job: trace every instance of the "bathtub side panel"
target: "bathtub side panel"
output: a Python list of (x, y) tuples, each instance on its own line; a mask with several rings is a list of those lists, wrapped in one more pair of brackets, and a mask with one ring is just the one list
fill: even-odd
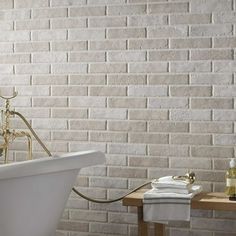
[(3, 180), (0, 180), (0, 236), (50, 236), (54, 233), (72, 188), (75, 182), (78, 170), (68, 170), (70, 171), (65, 171), (48, 174), (23, 177), (24, 178), (15, 178)]

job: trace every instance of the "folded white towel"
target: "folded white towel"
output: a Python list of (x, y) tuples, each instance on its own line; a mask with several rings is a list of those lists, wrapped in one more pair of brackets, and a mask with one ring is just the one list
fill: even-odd
[(172, 188), (155, 188), (155, 190), (159, 193), (174, 193), (185, 194), (189, 194), (191, 192), (191, 188), (189, 189)]
[(166, 192), (165, 189), (163, 189), (160, 191), (159, 189), (153, 188), (150, 190), (144, 193), (144, 200), (142, 201), (145, 201), (149, 199), (169, 198), (182, 199), (190, 199), (197, 194), (201, 192), (202, 192), (202, 186), (198, 185), (192, 185), (188, 193), (187, 194), (183, 193), (180, 193), (174, 192), (175, 190), (174, 188), (172, 192), (171, 193), (171, 188), (166, 189)]
[(183, 180), (174, 180), (172, 176), (165, 176), (167, 177), (162, 177), (157, 180), (153, 180), (151, 184), (153, 188), (171, 188), (186, 189), (190, 189), (192, 185), (188, 182)]
[(176, 193), (158, 192), (158, 190), (154, 188), (144, 193), (143, 206), (144, 221), (156, 222), (160, 223), (172, 221), (190, 221), (190, 210), (191, 200), (194, 196), (202, 191), (202, 186), (192, 186), (191, 191), (193, 191), (188, 194)]
[(165, 177), (161, 177), (156, 181), (164, 183), (171, 183), (177, 185), (184, 185), (189, 182), (179, 179), (173, 179), (173, 176), (163, 176)]

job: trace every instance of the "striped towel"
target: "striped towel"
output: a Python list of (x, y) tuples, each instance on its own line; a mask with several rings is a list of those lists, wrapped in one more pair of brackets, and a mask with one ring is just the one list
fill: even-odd
[(202, 191), (202, 187), (197, 185), (193, 185), (190, 194), (184, 194), (172, 192), (173, 193), (167, 192), (159, 192), (158, 189), (154, 188), (144, 193), (143, 205), (143, 209), (144, 221), (154, 222), (161, 223), (165, 222), (166, 223), (170, 221), (190, 221), (191, 200), (194, 196)]

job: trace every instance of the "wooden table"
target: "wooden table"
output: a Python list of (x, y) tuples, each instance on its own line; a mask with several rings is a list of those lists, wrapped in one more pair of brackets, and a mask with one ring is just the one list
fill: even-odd
[[(235, 211), (236, 211), (236, 201), (229, 201), (227, 196), (223, 193), (211, 192), (209, 193), (201, 193), (196, 196), (192, 199), (191, 206), (192, 209), (213, 210)], [(138, 236), (148, 236), (148, 223), (143, 221), (143, 193), (148, 190), (143, 189), (131, 194), (127, 195), (123, 200), (123, 205), (126, 206), (133, 206), (137, 207), (138, 217)], [(165, 234), (165, 226), (166, 225), (162, 224), (155, 223), (155, 235), (158, 236), (164, 236)]]

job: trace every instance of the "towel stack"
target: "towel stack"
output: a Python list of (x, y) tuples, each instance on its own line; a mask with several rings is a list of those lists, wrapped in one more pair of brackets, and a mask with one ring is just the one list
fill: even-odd
[(202, 187), (198, 185), (193, 185), (186, 181), (180, 180), (175, 180), (170, 176), (166, 176), (152, 182), (152, 189), (144, 193), (143, 208), (144, 217), (144, 221), (147, 221), (161, 223), (167, 223), (170, 221), (189, 221), (190, 219), (191, 198), (202, 191)]

